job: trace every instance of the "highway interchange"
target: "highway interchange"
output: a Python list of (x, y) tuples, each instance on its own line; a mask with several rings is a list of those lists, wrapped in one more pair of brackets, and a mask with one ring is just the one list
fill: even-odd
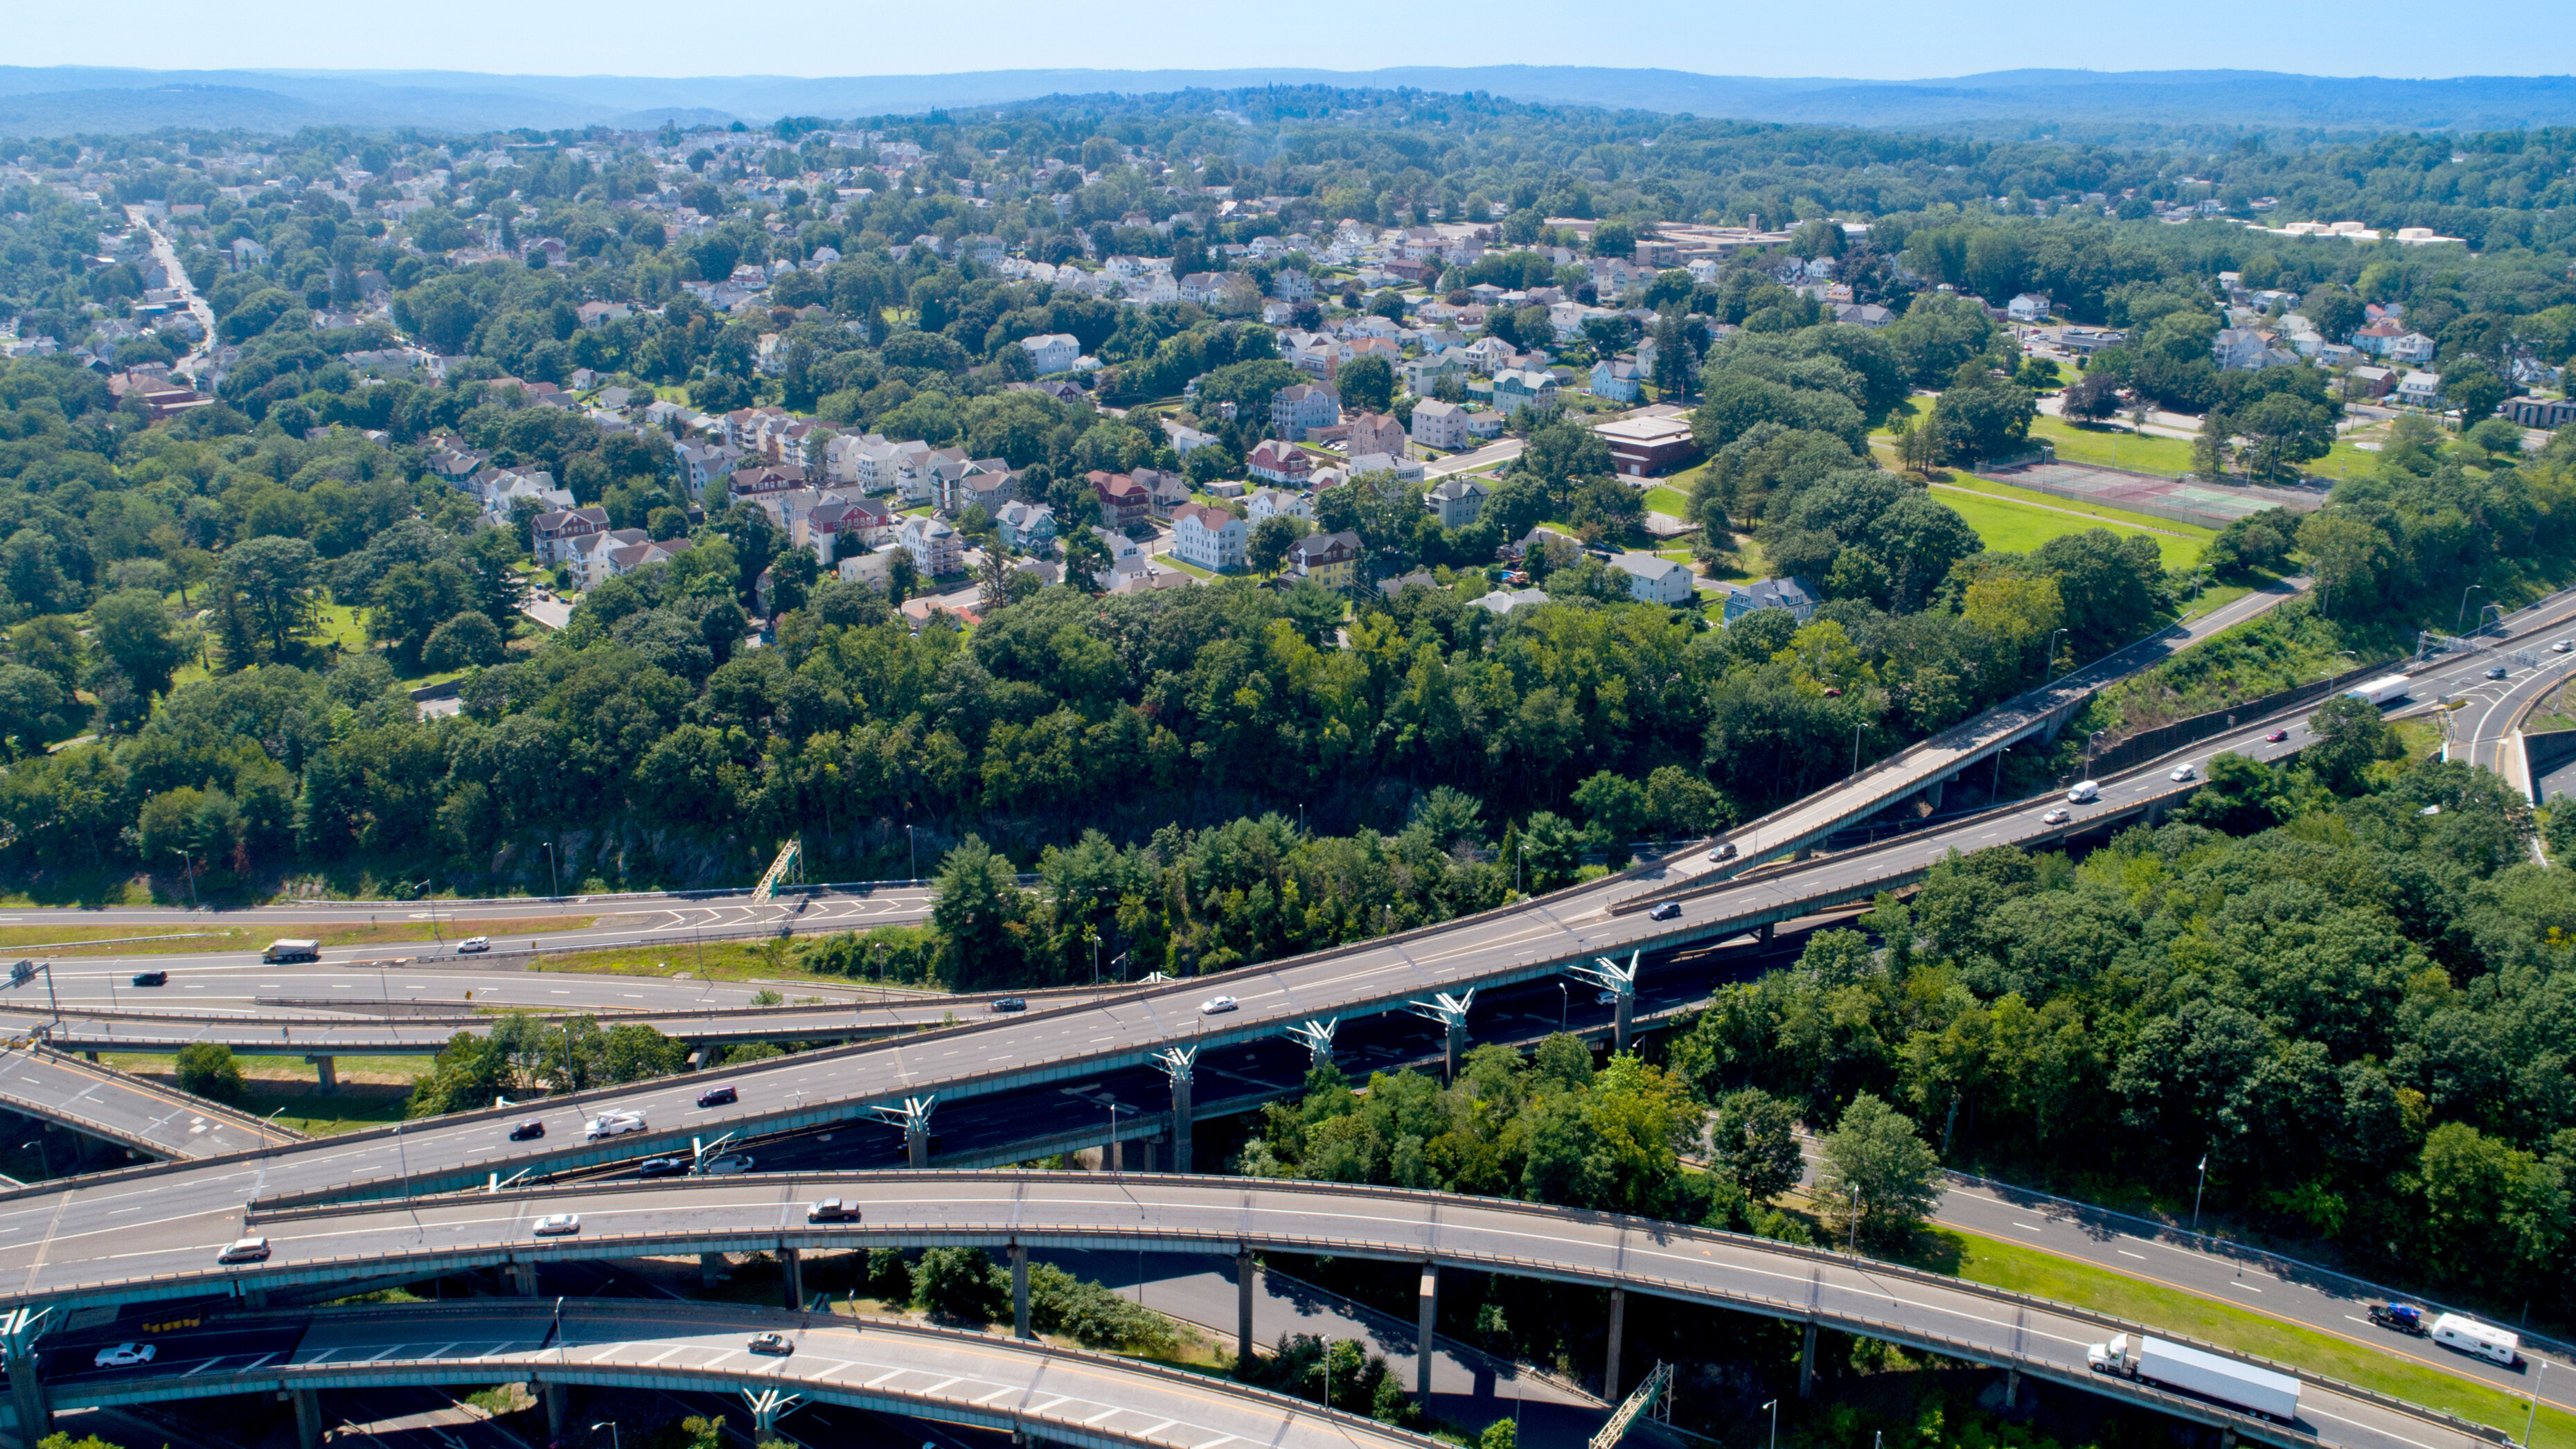
[[(1857, 900), (1915, 878), (1945, 853), (2004, 843), (2038, 844), (2152, 812), (2193, 788), (2170, 779), (2171, 758), (2102, 782), (2102, 797), (2059, 826), (2042, 820), (2043, 800), (1984, 812), (1877, 847), (1778, 867), (1735, 881), (1696, 857), (1668, 860), (1525, 904), (1404, 935), (1229, 973), (1223, 987), (1242, 1007), (1217, 1017), (1196, 1008), (1213, 987), (1205, 982), (1146, 988), (1051, 1012), (786, 1058), (726, 1073), (743, 1093), (739, 1105), (698, 1112), (695, 1081), (645, 1084), (546, 1105), (550, 1136), (532, 1144), (506, 1140), (519, 1111), (483, 1113), (196, 1164), (147, 1168), (0, 1197), (0, 1264), (22, 1264), (18, 1301), (79, 1289), (47, 1286), (54, 1264), (91, 1260), (100, 1245), (132, 1243), (144, 1267), (175, 1248), (143, 1248), (145, 1236), (181, 1231), (194, 1251), (237, 1229), (251, 1203), (336, 1203), (369, 1196), (424, 1195), (521, 1173), (593, 1166), (730, 1132), (825, 1131), (869, 1107), (936, 1093), (941, 1113), (974, 1099), (1053, 1091), (1144, 1068), (1158, 1049), (1195, 1046), (1203, 1073), (1231, 1052), (1276, 1051), (1281, 1030), (1307, 1020), (1371, 1017), (1433, 994), (1555, 981), (1562, 966), (1631, 953), (1675, 953)], [(2227, 748), (2260, 756), (2294, 751), (2305, 739), (2295, 720), (2254, 722), (2181, 755), (2197, 763)], [(595, 1147), (577, 1141), (574, 1113), (606, 1106), (644, 1112), (651, 1128)], [(2419, 676), (2418, 696), (2473, 689), (2490, 661), (2484, 653), (2436, 661)], [(2364, 1415), (2320, 1431), (2332, 1443), (2438, 1443), (2434, 1430), (2382, 1439), (2389, 1427)], [(2563, 595), (2506, 622), (2527, 639), (2576, 615), (2576, 602)], [(1634, 907), (1647, 897), (1678, 899), (1681, 918), (1661, 921)], [(2006, 1355), (2045, 1375), (2045, 1352)], [(848, 1024), (853, 1007), (808, 1008)], [(2276, 726), (2290, 735), (2277, 744), (2261, 738)]]

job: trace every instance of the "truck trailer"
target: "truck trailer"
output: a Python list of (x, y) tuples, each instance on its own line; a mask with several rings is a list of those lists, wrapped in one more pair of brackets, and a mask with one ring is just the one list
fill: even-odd
[(2408, 694), (2412, 682), (2409, 677), (2401, 674), (2393, 674), (2371, 679), (2345, 691), (2346, 697), (2359, 699), (2374, 706), (2382, 705)]
[(2088, 1366), (2091, 1370), (2189, 1393), (2285, 1423), (2296, 1422), (2300, 1386), (2296, 1378), (2207, 1352), (2141, 1335), (2136, 1338), (2123, 1334), (2087, 1349)]

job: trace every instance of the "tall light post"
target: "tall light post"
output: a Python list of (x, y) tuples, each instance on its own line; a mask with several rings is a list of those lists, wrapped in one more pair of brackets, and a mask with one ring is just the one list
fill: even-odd
[(1774, 1399), (1762, 1407), (1770, 1413), (1770, 1436), (1769, 1441), (1770, 1449), (1776, 1449), (1777, 1439), (1777, 1416), (1778, 1400)]
[(2054, 677), (2054, 645), (2057, 637), (2069, 631), (2062, 627), (2051, 632), (2046, 652), (2044, 680)]
[(174, 846), (174, 852), (182, 855), (190, 891), (192, 911), (200, 908), (193, 880), (193, 864), (192, 857), (188, 851)]
[(558, 869), (554, 844), (549, 840), (543, 843), (549, 858), (550, 886), (550, 899), (560, 899), (561, 895)]
[(44, 1139), (44, 1134), (40, 1131), (37, 1139), (20, 1144), (20, 1150), (25, 1150), (32, 1147), (39, 1152), (45, 1177), (50, 1179), (52, 1175), (50, 1167), (50, 1155)]
[(2000, 774), (2003, 762), (2003, 756), (2010, 752), (2011, 747), (2007, 745), (1998, 749), (1995, 758), (1995, 768), (1993, 780), (1990, 786), (1990, 801), (2000, 799)]
[(619, 1449), (619, 1441), (618, 1426), (616, 1421), (604, 1421), (590, 1426), (590, 1432), (595, 1432), (604, 1426), (612, 1431), (612, 1449)]
[(1855, 727), (1851, 774), (1856, 775), (1858, 771), (1858, 758), (1862, 733), (1865, 727), (1865, 722), (1856, 722)]
[(2458, 610), (2455, 613), (2455, 635), (2459, 633), (2465, 617), (2465, 606), (2470, 593), (2484, 591), (2481, 585), (2471, 584), (2464, 589)]
[(2536, 1366), (2532, 1396), (2532, 1405), (2527, 1421), (2523, 1449), (2529, 1449), (2531, 1442), (2533, 1430), (2536, 1426), (2536, 1415), (2540, 1397), (2540, 1383), (2549, 1361), (2545, 1358), (2535, 1356), (2534, 1361)]
[(909, 880), (918, 881), (918, 865), (917, 840), (914, 835), (915, 827), (908, 822), (906, 826), (909, 852), (910, 850)]
[(2202, 1197), (2205, 1186), (2207, 1155), (2206, 1151), (2198, 1165), (2198, 1178), (2195, 1191), (2195, 1203), (2192, 1224), (2192, 1229), (2196, 1235), (2199, 1231)]
[(1567, 1017), (1570, 999), (1568, 987), (1564, 981), (1559, 981), (1561, 999), (1560, 1008), (1560, 1035), (1565, 1032), (1567, 1024)]

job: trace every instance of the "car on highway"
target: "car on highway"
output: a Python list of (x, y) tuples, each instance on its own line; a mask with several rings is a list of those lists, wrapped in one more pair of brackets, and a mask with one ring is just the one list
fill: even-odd
[(125, 1342), (102, 1349), (94, 1357), (94, 1368), (114, 1368), (140, 1365), (151, 1362), (157, 1354), (157, 1346), (152, 1344)]
[(2576, 641), (2566, 640), (2559, 640), (2552, 644), (2551, 651), (2555, 653), (2568, 653), (2576, 649)]
[(2168, 775), (2169, 780), (2177, 782), (2186, 782), (2195, 778), (2195, 768), (2191, 765), (2187, 763), (2176, 766)]
[(2279, 743), (2286, 742), (2289, 737), (2287, 729), (2276, 729), (2271, 731), (2264, 736), (2265, 741), (2271, 743)]
[(700, 1093), (696, 1099), (696, 1107), (703, 1108), (734, 1104), (738, 1102), (738, 1092), (734, 1086), (727, 1085), (709, 1089)]
[(585, 1140), (594, 1141), (645, 1129), (647, 1123), (643, 1114), (632, 1112), (604, 1112), (584, 1123)]
[(2502, 666), (2495, 666), (2489, 668), (2485, 673), (2485, 677), (2490, 680), (2503, 680), (2509, 677), (2509, 670)]
[(1232, 1012), (1238, 1009), (1239, 1003), (1235, 997), (1228, 995), (1221, 995), (1202, 1002), (1199, 1009), (1203, 1015), (1214, 1015)]
[(784, 1356), (793, 1354), (793, 1344), (783, 1335), (776, 1332), (766, 1332), (751, 1338), (748, 1346), (751, 1353), (775, 1356)]
[(2055, 825), (2067, 823), (2071, 818), (2071, 811), (2060, 805), (2045, 812), (2042, 818), (2042, 823), (2046, 825)]
[(2068, 804), (2078, 804), (2091, 803), (2099, 798), (2100, 790), (2097, 781), (2085, 780), (2079, 782), (2066, 792), (2065, 798)]
[(545, 1137), (546, 1128), (542, 1119), (526, 1119), (514, 1125), (509, 1134), (509, 1140), (522, 1141)]
[(267, 1239), (262, 1236), (247, 1236), (234, 1241), (219, 1253), (219, 1263), (228, 1264), (263, 1261), (270, 1257), (271, 1249)]
[(638, 1166), (638, 1177), (651, 1178), (685, 1175), (690, 1171), (689, 1159), (667, 1156), (645, 1158)]
[(1657, 904), (1648, 911), (1649, 919), (1658, 921), (1676, 919), (1681, 913), (1680, 903), (1673, 901), (1666, 901)]
[(148, 971), (133, 974), (130, 984), (137, 987), (157, 987), (165, 985), (168, 980), (168, 973), (164, 971)]
[(1023, 997), (1000, 997), (989, 1003), (988, 1010), (992, 1013), (1018, 1013), (1027, 1011), (1027, 1003)]
[(1713, 863), (1723, 862), (1736, 858), (1739, 852), (1735, 842), (1722, 842), (1708, 852), (1707, 860)]
[(705, 1175), (736, 1175), (749, 1172), (755, 1160), (749, 1155), (736, 1153), (719, 1156), (705, 1160), (698, 1170)]
[(810, 1223), (843, 1222), (861, 1221), (861, 1208), (856, 1202), (835, 1198), (817, 1200), (810, 1206), (805, 1219)]
[(456, 948), (456, 954), (475, 954), (487, 952), (492, 948), (488, 937), (476, 936), (459, 942)]
[(560, 1213), (543, 1216), (532, 1226), (532, 1233), (539, 1236), (553, 1236), (577, 1234), (580, 1227), (580, 1215), (572, 1213)]

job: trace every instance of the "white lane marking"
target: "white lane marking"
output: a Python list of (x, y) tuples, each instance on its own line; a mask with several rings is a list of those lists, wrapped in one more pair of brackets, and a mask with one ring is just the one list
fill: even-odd
[(2263, 1290), (2244, 1283), (2239, 1280), (2231, 1280), (2231, 1286), (2260, 1295)]
[(1124, 1410), (1116, 1406), (1111, 1406), (1078, 1422), (1085, 1426), (1091, 1426)]
[(2028, 1224), (2016, 1221), (2013, 1225), (2018, 1228), (2035, 1234), (2043, 1232), (2041, 1228)]
[(2417, 1440), (2400, 1435), (2380, 1425), (2367, 1424), (2303, 1404), (2302, 1413), (2352, 1425), (2414, 1447), (2414, 1449), (2434, 1449), (2434, 1447)]
[(1137, 1432), (1134, 1437), (1149, 1438), (1163, 1430), (1172, 1426), (1175, 1420), (1167, 1419)]
[(2115, 1249), (2119, 1254), (2142, 1261), (2146, 1260), (2143, 1254), (2134, 1253), (2124, 1249)]
[(952, 1376), (933, 1384), (920, 1392), (927, 1394), (938, 1394), (952, 1385), (961, 1381), (964, 1376)]

